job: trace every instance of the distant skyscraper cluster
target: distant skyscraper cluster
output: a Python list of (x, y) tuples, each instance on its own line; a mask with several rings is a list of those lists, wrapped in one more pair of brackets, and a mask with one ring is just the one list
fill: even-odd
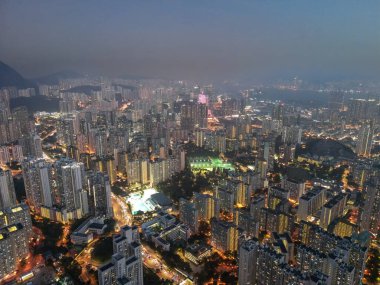
[[(33, 117), (25, 107), (10, 108), (10, 97), (27, 96), (28, 90), (15, 93), (5, 89), (1, 91), (0, 110), (0, 250), (8, 256), (2, 259), (1, 276), (15, 271), (19, 259), (28, 256), (28, 241), (32, 232), (30, 214), (66, 224), (82, 218), (87, 220), (70, 236), (74, 244), (88, 244), (95, 234), (104, 235), (104, 228), (95, 222), (114, 217), (113, 203), (121, 203), (122, 221), (126, 223), (113, 238), (113, 254), (111, 260), (98, 267), (98, 283), (106, 285), (122, 284), (143, 285), (143, 244), (148, 243), (166, 256), (173, 254), (176, 243), (184, 246), (182, 259), (198, 265), (217, 253), (223, 258), (214, 274), (215, 278), (223, 267), (227, 272), (218, 277), (222, 279), (227, 275), (241, 285), (303, 284), (308, 285), (359, 285), (364, 275), (369, 248), (378, 242), (380, 202), (378, 154), (379, 104), (373, 99), (344, 98), (350, 93), (335, 92), (329, 95), (326, 109), (299, 102), (288, 104), (274, 100), (265, 100), (260, 89), (246, 90), (233, 95), (209, 86), (192, 86), (186, 82), (167, 82), (156, 80), (90, 79), (62, 80), (58, 85), (40, 86), (40, 93), (59, 100), (59, 113), (35, 113)], [(26, 202), (17, 203), (13, 179), (22, 178), (25, 186)], [(297, 83), (291, 88), (297, 90), (301, 87)], [(235, 258), (238, 266), (230, 266)], [(156, 194), (145, 197), (151, 191)], [(181, 275), (193, 276), (188, 272)]]

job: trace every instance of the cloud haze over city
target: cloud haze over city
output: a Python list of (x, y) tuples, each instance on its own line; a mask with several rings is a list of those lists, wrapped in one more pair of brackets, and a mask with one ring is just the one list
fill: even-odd
[(133, 75), (183, 79), (254, 79), (263, 80), (285, 78), (296, 75), (312, 80), (378, 78), (380, 71), (380, 1), (226, 1), (1, 1), (0, 6), (0, 59), (16, 68), (25, 76), (31, 78), (63, 70), (71, 70), (112, 76)]

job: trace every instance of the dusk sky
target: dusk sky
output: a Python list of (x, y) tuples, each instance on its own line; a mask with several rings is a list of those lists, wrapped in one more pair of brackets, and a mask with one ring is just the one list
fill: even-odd
[(244, 79), (263, 80), (292, 77), (296, 75), (311, 80), (343, 78), (380, 78), (380, 1), (321, 0), (315, 1), (268, 1), (264, 0), (230, 1), (219, 0), (211, 1), (157, 1), (66, 1), (2, 0), (0, 4), (0, 60), (10, 65), (27, 77), (32, 78), (63, 70), (71, 70), (111, 76), (134, 75), (161, 77), (176, 79)]

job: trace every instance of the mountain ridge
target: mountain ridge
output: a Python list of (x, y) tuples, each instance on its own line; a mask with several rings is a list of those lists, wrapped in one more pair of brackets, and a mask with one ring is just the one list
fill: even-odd
[(32, 79), (33, 81), (39, 83), (37, 84), (57, 85), (58, 85), (60, 80), (63, 79), (68, 79), (81, 78), (85, 77), (84, 75), (78, 72), (70, 70), (63, 70), (65, 71), (61, 71), (50, 74)]
[(35, 83), (25, 78), (17, 71), (10, 66), (5, 63), (1, 61), (0, 62), (0, 88), (7, 87), (14, 87), (19, 89), (34, 88), (35, 88), (37, 92), (37, 87)]

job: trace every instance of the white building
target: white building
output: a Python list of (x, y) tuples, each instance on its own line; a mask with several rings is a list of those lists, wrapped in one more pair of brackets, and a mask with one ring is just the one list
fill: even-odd
[(142, 249), (139, 239), (138, 228), (134, 227), (125, 226), (121, 228), (121, 233), (113, 237), (113, 251), (114, 253), (111, 261), (101, 266), (98, 270), (98, 279), (99, 285), (112, 285), (116, 284), (137, 285), (143, 285), (143, 272)]

